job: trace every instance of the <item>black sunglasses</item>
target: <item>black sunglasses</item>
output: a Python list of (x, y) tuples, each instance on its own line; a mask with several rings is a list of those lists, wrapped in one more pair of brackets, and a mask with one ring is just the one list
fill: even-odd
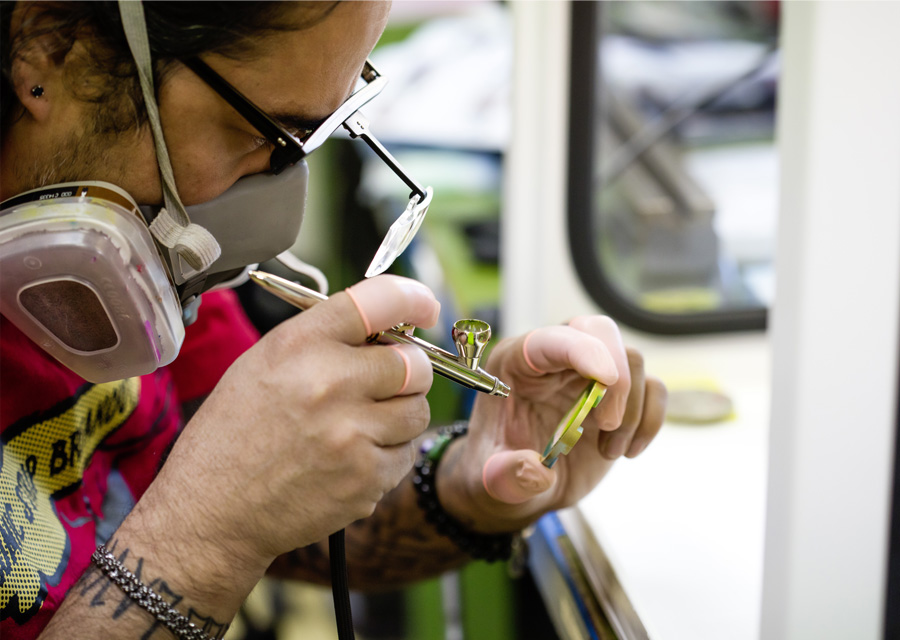
[(367, 59), (360, 76), (365, 85), (349, 97), (336, 111), (312, 128), (302, 132), (299, 136), (292, 134), (247, 98), (199, 58), (193, 57), (181, 61), (226, 101), (274, 147), (270, 157), (270, 172), (278, 174), (288, 167), (295, 164), (322, 145), (339, 126), (343, 125), (353, 138), (360, 137), (413, 191), (412, 196), (418, 195), (424, 201), (426, 191), (409, 176), (378, 140), (374, 138), (368, 130), (368, 124), (357, 111), (382, 91), (387, 81)]

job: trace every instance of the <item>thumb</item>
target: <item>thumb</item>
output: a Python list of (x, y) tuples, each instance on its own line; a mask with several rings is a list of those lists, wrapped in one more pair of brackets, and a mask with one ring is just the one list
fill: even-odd
[(494, 454), (485, 463), (483, 469), (483, 485), (488, 494), (496, 500), (509, 504), (519, 504), (539, 495), (552, 487), (556, 480), (556, 474), (540, 462), (540, 454), (532, 450), (520, 450), (510, 451), (506, 450)]

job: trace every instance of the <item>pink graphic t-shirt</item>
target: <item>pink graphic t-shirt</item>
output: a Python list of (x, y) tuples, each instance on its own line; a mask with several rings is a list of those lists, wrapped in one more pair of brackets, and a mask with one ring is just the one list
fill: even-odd
[(153, 480), (182, 427), (181, 404), (208, 394), (230, 364), (259, 338), (243, 313), (232, 291), (204, 294), (197, 321), (187, 328), (185, 342), (176, 362), (149, 375), (101, 384), (90, 383), (68, 370), (27, 338), (5, 318), (0, 316), (0, 544), (0, 634), (6, 640), (33, 638), (39, 634), (88, 564), (96, 545), (108, 539)]

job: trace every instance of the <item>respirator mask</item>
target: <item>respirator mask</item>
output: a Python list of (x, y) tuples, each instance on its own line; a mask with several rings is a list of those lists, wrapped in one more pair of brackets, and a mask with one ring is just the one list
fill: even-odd
[(94, 383), (146, 374), (175, 360), (183, 342), (185, 323), (189, 324), (202, 292), (242, 283), (249, 268), (278, 256), (290, 267), (297, 260), (287, 252), (297, 237), (305, 206), (308, 172), (304, 159), (342, 125), (353, 138), (362, 138), (412, 190), (408, 207), (392, 225), (365, 276), (383, 273), (408, 245), (422, 223), (433, 193), (419, 186), (372, 135), (358, 109), (381, 91), (386, 81), (368, 61), (363, 70), (360, 88), (335, 112), (302, 138), (290, 134), (198, 58), (181, 60), (255, 127), (273, 146), (269, 172), (242, 178), (223, 194), (205, 204), (183, 207), (177, 192), (155, 100), (151, 58), (141, 2), (119, 2), (124, 29), (137, 66), (156, 149), (165, 203), (164, 207), (139, 207), (125, 191), (109, 183), (87, 181), (52, 185), (20, 194), (0, 204), (0, 312), (38, 345), (78, 375)]

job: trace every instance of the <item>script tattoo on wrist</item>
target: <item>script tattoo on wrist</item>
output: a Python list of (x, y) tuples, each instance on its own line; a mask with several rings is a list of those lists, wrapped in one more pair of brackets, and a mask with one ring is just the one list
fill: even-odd
[[(114, 605), (111, 614), (111, 619), (118, 620), (132, 607), (142, 610), (134, 600), (120, 589), (101, 571), (91, 563), (75, 587), (80, 598), (90, 598), (89, 607), (100, 608)], [(148, 581), (143, 575), (144, 558), (140, 557), (134, 558), (127, 547), (118, 551), (118, 541), (112, 541), (108, 548), (122, 564), (135, 565), (133, 573), (136, 578), (145, 584), (173, 607), (177, 608), (185, 596), (174, 591), (161, 576)], [(229, 623), (217, 621), (210, 616), (203, 616), (191, 606), (186, 613), (187, 619), (211, 637), (218, 639), (222, 638), (229, 627)], [(141, 640), (150, 640), (158, 630), (164, 631), (159, 637), (171, 637), (163, 624), (153, 619), (141, 636)]]

